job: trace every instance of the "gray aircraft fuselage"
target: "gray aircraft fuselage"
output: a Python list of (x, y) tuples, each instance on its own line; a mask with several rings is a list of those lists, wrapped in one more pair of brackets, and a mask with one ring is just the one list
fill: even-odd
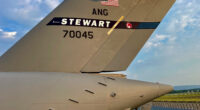
[[(171, 86), (167, 85), (124, 79), (95, 75), (91, 73), (113, 72), (125, 71), (154, 31), (158, 26), (176, 0), (110, 0), (106, 1), (102, 0), (64, 0), (57, 8), (48, 15), (11, 48), (5, 54), (0, 57), (0, 110), (124, 110), (128, 108), (135, 108), (148, 102), (173, 90)], [(85, 73), (90, 73), (92, 74), (83, 74)]]
[(12, 72), (0, 72), (0, 79), (0, 110), (123, 110), (130, 107), (135, 108), (156, 98), (171, 91), (172, 87), (167, 85), (163, 85), (156, 83), (149, 83), (140, 81), (109, 77), (87, 74), (78, 74), (46, 72)]

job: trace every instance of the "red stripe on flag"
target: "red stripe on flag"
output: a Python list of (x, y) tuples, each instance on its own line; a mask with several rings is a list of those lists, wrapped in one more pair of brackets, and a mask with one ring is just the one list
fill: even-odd
[(101, 4), (107, 6), (119, 6), (119, 1), (117, 0), (109, 0), (107, 1), (101, 1)]

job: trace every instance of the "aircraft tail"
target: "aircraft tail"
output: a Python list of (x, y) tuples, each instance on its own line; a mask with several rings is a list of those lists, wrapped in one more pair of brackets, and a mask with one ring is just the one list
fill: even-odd
[(175, 1), (176, 0), (110, 0), (106, 1), (96, 0), (66, 0), (59, 6), (35, 27), (29, 32), (0, 58), (0, 71), (9, 72), (69, 72), (73, 73), (88, 72), (119, 71), (125, 70), (157, 27), (163, 18)]

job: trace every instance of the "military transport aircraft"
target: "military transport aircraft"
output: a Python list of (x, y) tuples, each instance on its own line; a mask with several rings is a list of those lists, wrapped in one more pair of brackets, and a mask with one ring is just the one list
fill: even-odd
[(0, 110), (123, 110), (127, 108), (135, 108), (154, 99), (171, 91), (172, 87), (168, 85), (119, 78), (94, 75), (94, 73), (114, 72), (126, 70), (128, 66), (160, 23), (163, 18), (175, 1), (176, 0), (110, 0), (106, 1), (98, 0), (64, 0), (62, 4), (60, 5), (29, 32), (0, 58)]

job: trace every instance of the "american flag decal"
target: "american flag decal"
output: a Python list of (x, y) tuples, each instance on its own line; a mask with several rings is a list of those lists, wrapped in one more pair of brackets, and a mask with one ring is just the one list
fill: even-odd
[(119, 0), (109, 0), (105, 1), (101, 1), (101, 4), (107, 6), (119, 6)]

